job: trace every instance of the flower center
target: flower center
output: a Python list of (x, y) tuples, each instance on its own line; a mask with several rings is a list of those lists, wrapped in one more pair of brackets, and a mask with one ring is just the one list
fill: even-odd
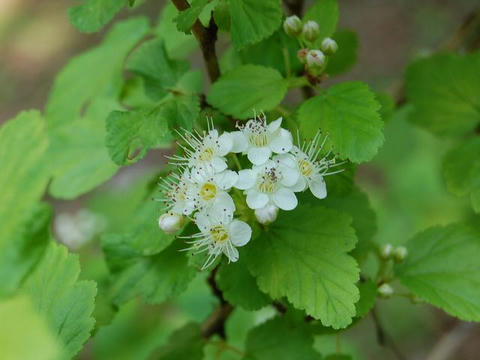
[(199, 192), (201, 198), (205, 201), (209, 201), (216, 197), (217, 190), (216, 185), (212, 183), (206, 182), (208, 183), (203, 184)]
[(216, 243), (222, 243), (226, 241), (229, 237), (227, 230), (221, 225), (217, 225), (210, 229), (210, 233), (213, 239)]
[(267, 193), (271, 193), (275, 191), (277, 187), (279, 179), (275, 169), (271, 168), (263, 174), (258, 185), (258, 190), (261, 192)]
[(202, 150), (197, 158), (201, 161), (210, 161), (213, 159), (214, 155), (214, 149), (211, 147), (207, 147), (203, 149)]
[(262, 132), (260, 133), (253, 133), (249, 134), (248, 139), (249, 143), (257, 147), (262, 147), (267, 145), (268, 143), (268, 136), (266, 132)]
[(303, 175), (307, 177), (311, 175), (313, 171), (313, 167), (310, 161), (303, 159), (301, 160), (299, 160), (299, 168), (302, 174)]

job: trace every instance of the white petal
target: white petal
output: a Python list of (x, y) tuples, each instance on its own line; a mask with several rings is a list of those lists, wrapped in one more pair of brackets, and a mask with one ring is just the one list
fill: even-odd
[(272, 151), (280, 154), (289, 152), (292, 148), (293, 144), (292, 136), (290, 132), (289, 131), (284, 129), (280, 129), (276, 136), (272, 138), (269, 145)]
[(230, 232), (232, 243), (236, 246), (243, 246), (248, 243), (251, 237), (252, 233), (250, 226), (246, 223), (242, 221), (238, 220), (233, 220), (230, 226)]
[(282, 117), (279, 117), (278, 119), (274, 121), (269, 124), (268, 123), (268, 128), (269, 132), (273, 133), (274, 132), (278, 129), (280, 128), (282, 121)]
[(228, 258), (230, 262), (235, 262), (238, 260), (239, 256), (238, 250), (234, 247), (232, 246), (227, 247), (229, 248), (225, 247), (223, 250), (224, 253)]
[(248, 141), (246, 137), (243, 133), (242, 131), (235, 131), (230, 133), (230, 135), (232, 139), (232, 149), (231, 147), (230, 151), (236, 153), (247, 151), (246, 150), (248, 146)]
[(211, 226), (211, 219), (209, 215), (205, 212), (201, 212), (203, 211), (199, 212), (195, 215), (195, 223), (199, 229), (203, 232), (205, 232), (209, 230)]
[(234, 171), (230, 170), (226, 170), (214, 176), (215, 182), (221, 189), (226, 190), (230, 189), (237, 181), (238, 177), (238, 173)]
[(234, 186), (239, 189), (242, 190), (247, 190), (253, 187), (255, 184), (257, 177), (257, 173), (254, 171), (250, 169), (245, 169), (239, 171), (237, 180)]
[(233, 146), (233, 139), (231, 134), (229, 133), (224, 133), (218, 138), (217, 151), (217, 155), (222, 156), (224, 156), (228, 154), (231, 150)]
[(213, 205), (216, 208), (211, 210), (217, 214), (221, 214), (224, 213), (228, 215), (232, 214), (235, 210), (235, 205), (233, 201), (233, 200), (229, 194), (223, 191), (222, 192), (218, 194), (215, 198)]
[(247, 194), (246, 202), (250, 209), (258, 209), (263, 207), (268, 203), (269, 199), (268, 195), (258, 192), (255, 190), (250, 190)]
[(327, 191), (326, 184), (322, 176), (321, 175), (317, 175), (310, 181), (309, 182), (309, 187), (313, 195), (319, 199), (325, 199), (327, 195)]
[(213, 168), (216, 173), (221, 172), (227, 168), (227, 164), (225, 159), (221, 157), (214, 157), (211, 163)]
[(305, 190), (307, 186), (307, 182), (303, 176), (299, 176), (297, 181), (296, 184), (289, 188), (293, 191), (296, 192), (300, 192)]
[(263, 164), (268, 160), (271, 155), (271, 151), (269, 147), (253, 147), (249, 149), (248, 148), (247, 158), (255, 165), (259, 165)]
[(292, 186), (296, 184), (300, 175), (299, 171), (297, 168), (293, 168), (281, 165), (279, 165), (279, 168), (282, 174), (281, 184), (288, 187)]
[(298, 201), (293, 191), (289, 189), (285, 188), (280, 188), (278, 191), (273, 194), (273, 201), (280, 209), (285, 210), (290, 210), (294, 209), (297, 205)]

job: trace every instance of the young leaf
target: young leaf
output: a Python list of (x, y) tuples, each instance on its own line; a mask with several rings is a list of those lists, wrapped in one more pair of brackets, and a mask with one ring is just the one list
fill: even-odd
[(351, 68), (355, 63), (357, 59), (358, 41), (356, 33), (352, 31), (348, 30), (341, 30), (333, 34), (332, 38), (337, 42), (338, 46), (338, 50), (333, 56), (329, 57), (326, 71), (329, 75), (337, 75), (345, 72)]
[(197, 19), (205, 6), (209, 3), (210, 0), (191, 0), (190, 3), (190, 7), (185, 10), (180, 12), (174, 20), (177, 24), (177, 29), (189, 35), (190, 30), (194, 23)]
[(268, 296), (259, 290), (254, 277), (249, 272), (245, 264), (244, 256), (241, 254), (238, 263), (222, 264), (218, 273), (217, 283), (227, 301), (233, 305), (242, 307), (247, 310), (257, 310), (269, 304), (271, 301)]
[(89, 33), (98, 31), (111, 20), (118, 11), (125, 6), (125, 1), (119, 0), (84, 0), (82, 4), (69, 8), (68, 12), (72, 23), (78, 31)]
[(219, 80), (212, 85), (207, 97), (207, 101), (212, 105), (227, 114), (240, 118), (246, 118), (253, 115), (254, 110), (259, 111), (270, 111), (282, 101), (288, 89), (287, 82), (278, 71), (261, 66), (251, 65), (245, 65), (236, 68), (222, 76)]
[(323, 325), (341, 328), (350, 324), (355, 313), (355, 303), (359, 298), (359, 292), (355, 285), (359, 277), (359, 269), (354, 259), (346, 253), (354, 248), (356, 240), (350, 217), (343, 213), (321, 207), (305, 204), (290, 212), (280, 212), (278, 219), (258, 238), (246, 247), (247, 253), (245, 257), (250, 271), (256, 278), (260, 289), (276, 299), (286, 296), (289, 301), (298, 309), (304, 309), (306, 313), (321, 321)]
[(447, 184), (448, 190), (458, 196), (462, 196), (470, 194), (472, 205), (477, 212), (479, 203), (477, 198), (480, 191), (480, 138), (476, 137), (464, 142), (459, 146), (449, 151), (444, 158), (443, 165), (443, 171)]
[(356, 317), (361, 318), (368, 314), (368, 313), (374, 306), (377, 294), (377, 286), (372, 280), (368, 280), (358, 285), (360, 293), (360, 300), (356, 304)]
[(231, 23), (231, 28), (232, 40), (235, 48), (239, 50), (248, 45), (256, 43), (270, 36), (280, 26), (282, 18), (283, 12), (280, 0), (228, 0)]
[(436, 227), (430, 228), (416, 235), (407, 243), (408, 255), (404, 263), (396, 265), (395, 273), (403, 284), (413, 293), (428, 302), (465, 321), (480, 321), (480, 234), (464, 225), (456, 224), (443, 227)]
[(181, 359), (196, 360), (203, 360), (203, 352), (204, 340), (202, 337), (200, 326), (195, 323), (189, 323), (173, 333), (169, 338), (168, 343), (157, 350), (148, 358), (158, 360), (177, 360)]
[(345, 82), (332, 87), (302, 104), (298, 112), (298, 119), (300, 123), (300, 128), (303, 134), (314, 134), (320, 129), (324, 132), (329, 134), (329, 142), (333, 147), (333, 151), (338, 152), (342, 158), (348, 158), (354, 162), (358, 163), (371, 160), (377, 152), (378, 148), (383, 144), (384, 138), (382, 130), (384, 125), (379, 114), (380, 105), (375, 98), (375, 94), (364, 84), (360, 82)]
[(323, 38), (331, 36), (335, 31), (337, 24), (339, 15), (338, 6), (337, 0), (316, 0), (313, 6), (307, 10), (304, 17), (304, 21), (312, 20), (317, 22), (319, 26), (319, 34), (318, 39), (321, 41)]
[(276, 317), (252, 329), (249, 333), (246, 342), (246, 351), (247, 355), (244, 359), (253, 360), (289, 360), (293, 359), (312, 360), (320, 360), (322, 356), (313, 349), (313, 337), (304, 323), (294, 323), (286, 317)]
[(461, 135), (471, 132), (480, 122), (480, 74), (478, 70), (480, 66), (480, 50), (475, 53), (464, 56), (453, 54), (441, 54), (417, 61), (409, 66), (406, 73), (406, 90), (408, 101), (414, 105), (414, 110), (408, 119), (412, 122), (434, 133), (442, 135)]
[(88, 338), (95, 322), (92, 316), (96, 291), (96, 284), (92, 281), (78, 281), (80, 270), (78, 256), (69, 253), (66, 248), (51, 242), (44, 256), (34, 271), (27, 279), (23, 287), (23, 291), (28, 294), (33, 301), (36, 308), (47, 320), (50, 330), (57, 335), (64, 346), (66, 354), (71, 358), (77, 353)]

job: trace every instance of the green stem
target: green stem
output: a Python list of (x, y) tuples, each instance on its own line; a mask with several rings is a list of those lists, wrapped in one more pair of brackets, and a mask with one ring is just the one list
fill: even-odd
[(238, 171), (242, 170), (242, 167), (238, 158), (236, 154), (235, 153), (231, 153), (233, 159), (235, 164), (237, 167)]

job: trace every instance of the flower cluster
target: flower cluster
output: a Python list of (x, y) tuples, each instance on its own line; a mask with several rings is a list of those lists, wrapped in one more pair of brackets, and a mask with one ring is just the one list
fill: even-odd
[[(199, 229), (199, 233), (183, 238), (188, 238), (189, 248), (195, 252), (209, 252), (203, 268), (209, 267), (220, 254), (224, 253), (231, 262), (238, 261), (239, 254), (237, 248), (249, 242), (252, 232), (251, 227), (245, 222), (235, 218), (236, 205), (229, 192), (234, 188), (241, 190), (246, 197), (246, 203), (254, 212), (259, 223), (266, 224), (275, 221), (279, 209), (287, 211), (294, 209), (298, 203), (295, 193), (309, 189), (316, 198), (326, 198), (327, 192), (324, 176), (336, 173), (342, 170), (328, 172), (330, 168), (341, 165), (330, 152), (324, 155), (323, 150), (327, 138), (318, 133), (311, 142), (302, 145), (297, 134), (297, 145), (294, 145), (292, 134), (281, 126), (282, 117), (268, 124), (264, 115), (249, 120), (236, 131), (219, 134), (210, 122), (207, 131), (203, 133), (184, 131), (180, 136), (184, 144), (179, 144), (185, 154), (181, 156), (177, 155), (170, 157), (170, 164), (177, 166), (179, 171), (164, 178), (160, 184), (163, 196), (160, 200), (164, 202), (167, 212), (159, 218), (159, 227), (167, 233), (175, 233), (183, 227), (185, 217), (192, 219)], [(230, 153), (245, 154), (252, 167), (245, 169), (238, 169), (238, 172), (228, 169), (226, 156)]]

